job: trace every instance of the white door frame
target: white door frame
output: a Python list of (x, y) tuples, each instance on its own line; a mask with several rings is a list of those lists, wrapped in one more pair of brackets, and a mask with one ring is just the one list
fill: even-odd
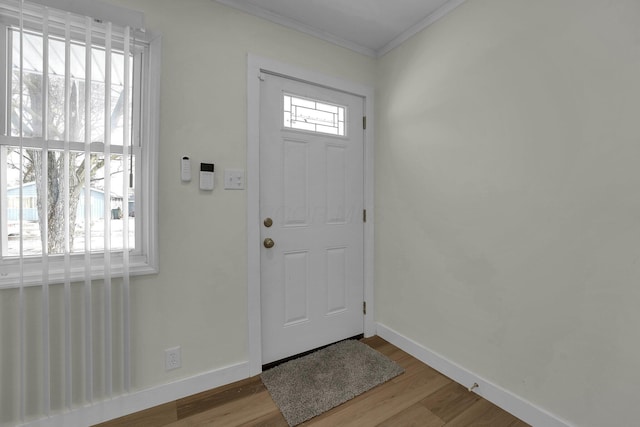
[(247, 90), (247, 219), (248, 329), (249, 367), (251, 376), (259, 374), (262, 370), (262, 357), (260, 277), (260, 213), (259, 209), (260, 185), (259, 127), (260, 113), (260, 73), (265, 71), (285, 77), (357, 95), (364, 98), (364, 113), (367, 118), (367, 128), (364, 132), (364, 204), (367, 214), (364, 230), (364, 297), (367, 308), (364, 318), (364, 335), (368, 337), (376, 333), (374, 317), (374, 152), (374, 93), (373, 88), (297, 67), (259, 56), (248, 54)]

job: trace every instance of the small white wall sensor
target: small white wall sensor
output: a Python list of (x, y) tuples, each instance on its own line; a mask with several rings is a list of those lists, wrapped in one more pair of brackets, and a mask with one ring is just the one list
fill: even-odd
[(210, 191), (214, 189), (214, 164), (210, 163), (200, 163), (200, 189)]
[(183, 182), (187, 182), (191, 181), (191, 165), (190, 158), (187, 156), (183, 156), (181, 159), (181, 179)]

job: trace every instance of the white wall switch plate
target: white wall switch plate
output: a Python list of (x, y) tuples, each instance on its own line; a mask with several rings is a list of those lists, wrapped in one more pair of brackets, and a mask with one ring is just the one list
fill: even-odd
[(224, 188), (227, 190), (243, 190), (245, 187), (245, 171), (242, 169), (224, 169)]

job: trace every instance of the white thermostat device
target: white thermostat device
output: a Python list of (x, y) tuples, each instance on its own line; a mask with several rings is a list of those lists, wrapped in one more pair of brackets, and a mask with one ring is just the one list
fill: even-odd
[(214, 164), (210, 163), (200, 163), (200, 189), (204, 190), (208, 190), (210, 191), (214, 189)]

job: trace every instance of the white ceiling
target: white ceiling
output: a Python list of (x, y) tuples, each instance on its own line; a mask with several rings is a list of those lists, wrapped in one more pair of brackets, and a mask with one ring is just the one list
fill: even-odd
[(434, 22), (466, 0), (215, 0), (221, 3), (280, 24), (312, 35), (333, 43), (370, 56), (381, 56), (413, 35)]

